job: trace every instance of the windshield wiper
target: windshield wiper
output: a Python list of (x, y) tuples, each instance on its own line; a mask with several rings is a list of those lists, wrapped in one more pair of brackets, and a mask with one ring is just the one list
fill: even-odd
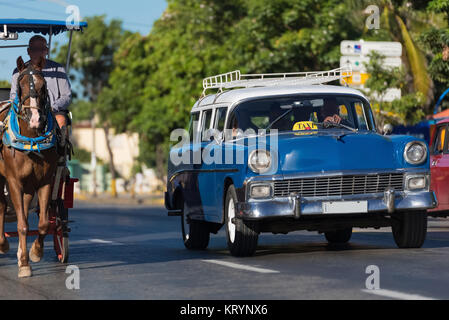
[(322, 126), (324, 128), (336, 127), (343, 128), (349, 130), (353, 132), (358, 132), (358, 129), (355, 129), (351, 127), (347, 126), (343, 124), (334, 122), (326, 121), (327, 122), (319, 123), (315, 123), (314, 121), (314, 124)]
[(266, 131), (270, 130), (272, 126), (282, 119), (290, 113), (292, 112), (293, 108), (294, 107), (292, 107), (280, 116), (277, 118), (266, 127), (265, 130)]

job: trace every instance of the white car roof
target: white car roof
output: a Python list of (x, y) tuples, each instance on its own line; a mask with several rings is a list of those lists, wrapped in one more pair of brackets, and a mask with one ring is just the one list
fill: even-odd
[(301, 86), (295, 85), (297, 86), (283, 86), (261, 87), (237, 89), (227, 91), (220, 93), (209, 95), (197, 101), (192, 109), (193, 112), (219, 104), (224, 104), (231, 106), (238, 102), (246, 99), (288, 95), (299, 94), (350, 94), (358, 96), (368, 100), (360, 91), (348, 87), (327, 85), (317, 85)]

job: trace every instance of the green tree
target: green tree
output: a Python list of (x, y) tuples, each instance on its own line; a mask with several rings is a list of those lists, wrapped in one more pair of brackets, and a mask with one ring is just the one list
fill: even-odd
[(449, 25), (449, 0), (433, 0), (428, 3), (428, 9), (431, 11), (438, 13), (444, 13), (446, 16), (446, 18)]
[[(149, 35), (130, 34), (122, 44), (114, 56), (114, 69), (109, 78), (109, 84), (97, 100), (106, 107), (109, 124), (119, 132), (131, 131), (140, 133), (140, 162), (155, 167), (159, 177), (164, 176), (170, 134), (173, 129), (186, 127), (191, 108), (202, 92), (202, 79), (207, 76), (239, 69), (244, 73), (281, 72), (322, 70), (339, 67), (340, 41), (351, 39), (400, 41), (404, 48), (403, 61), (404, 69), (376, 74), (368, 84), (374, 91), (383, 92), (387, 86), (400, 87), (404, 97), (390, 103), (381, 102), (383, 112), (397, 115), (396, 122), (413, 123), (430, 110), (430, 104), (433, 98), (433, 82), (427, 71), (426, 53), (417, 41), (419, 34), (432, 27), (441, 27), (441, 15), (426, 10), (428, 1), (384, 0), (212, 0), (207, 1), (185, 0), (168, 0), (168, 8), (155, 24)], [(381, 9), (381, 30), (368, 30), (365, 26), (366, 15), (363, 11), (369, 4), (377, 4)]]
[[(354, 16), (366, 19), (366, 15), (362, 14), (364, 9), (369, 5), (375, 4), (380, 7), (381, 13), (380, 30), (369, 30), (365, 28), (363, 32), (363, 38), (367, 40), (372, 40), (397, 41), (402, 43), (404, 50), (402, 58), (405, 73), (410, 76), (407, 82), (407, 87), (403, 89), (408, 93), (420, 92), (426, 99), (424, 105), (424, 112), (430, 112), (431, 108), (431, 103), (434, 97), (434, 85), (428, 71), (426, 58), (424, 52), (418, 45), (418, 35), (432, 23), (432, 16), (423, 10), (426, 5), (426, 1), (388, 0), (348, 0), (347, 2), (351, 8), (357, 12)], [(364, 25), (364, 21), (358, 20), (358, 23)]]
[(11, 86), (10, 82), (5, 80), (0, 80), (0, 88), (10, 88)]
[(445, 24), (443, 27), (433, 26), (425, 32), (421, 34), (420, 39), (421, 42), (428, 51), (430, 56), (431, 61), (429, 65), (429, 72), (436, 83), (437, 89), (437, 96), (449, 87), (449, 27), (448, 29), (449, 21), (449, 0), (432, 0), (428, 6), (428, 10), (436, 14), (441, 14), (445, 19)]
[[(425, 101), (424, 97), (421, 92), (413, 93), (407, 93), (404, 89), (406, 85), (404, 68), (384, 68), (384, 62), (385, 56), (375, 52), (370, 53), (370, 61), (366, 66), (367, 72), (370, 76), (365, 84), (367, 89), (365, 93), (369, 96), (374, 110), (377, 114), (377, 122), (380, 131), (385, 122), (405, 124), (413, 124), (421, 120), (425, 115), (423, 108)], [(391, 102), (384, 101), (387, 91), (392, 88), (402, 89), (402, 97)]]
[(348, 18), (352, 14), (342, 1), (332, 0), (213, 0), (209, 1), (179, 0), (169, 0), (167, 9), (156, 23), (148, 36), (130, 35), (115, 55), (115, 68), (110, 77), (110, 88), (104, 101), (115, 108), (108, 113), (113, 127), (121, 131), (131, 130), (139, 133), (141, 146), (140, 160), (147, 165), (155, 167), (159, 177), (164, 176), (170, 134), (173, 129), (186, 127), (191, 108), (202, 92), (202, 79), (207, 76), (239, 69), (244, 73), (294, 71), (303, 71), (339, 67), (340, 42), (345, 39), (357, 38), (361, 35)]
[[(116, 173), (114, 163), (114, 159), (109, 140), (109, 136), (111, 124), (109, 120), (109, 105), (102, 103), (105, 100), (99, 98), (103, 90), (107, 89), (109, 77), (114, 67), (113, 60), (114, 53), (117, 51), (121, 44), (131, 33), (124, 30), (120, 20), (112, 19), (108, 24), (104, 16), (95, 16), (86, 19), (89, 26), (83, 33), (75, 33), (73, 36), (71, 56), (71, 68), (77, 72), (71, 76), (78, 76), (81, 84), (84, 90), (84, 95), (88, 102), (77, 102), (75, 106), (79, 108), (83, 118), (89, 113), (91, 119), (98, 117), (106, 137), (106, 144), (109, 154), (109, 165), (112, 178), (112, 184), (111, 188), (114, 196), (117, 196), (115, 185)], [(58, 60), (63, 61), (67, 55), (68, 45), (64, 45), (58, 49)], [(75, 108), (74, 113), (79, 112)]]

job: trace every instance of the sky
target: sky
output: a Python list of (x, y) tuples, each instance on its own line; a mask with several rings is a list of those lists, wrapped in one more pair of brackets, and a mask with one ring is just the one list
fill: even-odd
[[(166, 0), (130, 0), (122, 1), (100, 0), (0, 0), (0, 18), (10, 19), (17, 18), (40, 19), (61, 20), (65, 21), (68, 16), (65, 9), (69, 5), (75, 5), (79, 7), (81, 18), (88, 16), (105, 14), (108, 19), (117, 18), (122, 20), (124, 28), (133, 31), (143, 34), (148, 34), (151, 29), (153, 22), (159, 18), (167, 6)], [(0, 48), (0, 80), (10, 80), (14, 68), (17, 57), (21, 55), (25, 58), (27, 58), (26, 48), (13, 49), (9, 48), (6, 49)], [(18, 41), (0, 41), (0, 45), (25, 44), (27, 43), (32, 34), (21, 33)], [(59, 34), (51, 40), (61, 43), (65, 43), (67, 39), (65, 34)]]

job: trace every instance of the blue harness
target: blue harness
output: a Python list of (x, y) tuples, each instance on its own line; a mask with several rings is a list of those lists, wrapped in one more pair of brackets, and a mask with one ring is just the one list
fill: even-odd
[(18, 97), (12, 102), (12, 106), (5, 120), (6, 129), (3, 135), (3, 144), (9, 147), (22, 151), (28, 151), (39, 152), (55, 147), (57, 141), (54, 126), (54, 119), (50, 109), (48, 112), (46, 133), (44, 135), (34, 138), (25, 137), (21, 135), (17, 116), (19, 111), (18, 104)]

